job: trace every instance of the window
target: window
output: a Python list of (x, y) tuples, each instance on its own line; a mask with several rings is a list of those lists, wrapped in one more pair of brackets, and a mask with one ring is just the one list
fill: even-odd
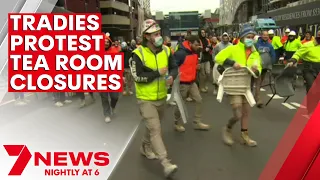
[(100, 6), (99, 7), (100, 1), (98, 0), (96, 0), (96, 8), (99, 8)]
[(117, 15), (129, 17), (129, 14), (131, 13), (123, 11), (117, 9), (111, 8), (101, 8), (101, 10), (100, 10), (102, 15)]
[(169, 27), (172, 28), (187, 28), (198, 27), (199, 25), (199, 19), (198, 15), (190, 15), (174, 16), (174, 15), (169, 17)]

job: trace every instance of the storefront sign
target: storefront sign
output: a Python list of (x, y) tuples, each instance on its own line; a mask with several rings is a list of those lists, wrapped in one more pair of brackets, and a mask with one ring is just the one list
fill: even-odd
[(270, 17), (274, 19), (279, 26), (295, 25), (304, 24), (313, 24), (320, 23), (320, 2), (316, 0), (316, 2), (309, 3), (293, 7), (276, 10), (275, 11), (264, 14), (258, 15), (258, 18), (268, 18)]
[(280, 21), (291, 20), (298, 19), (296, 20), (303, 18), (307, 18), (320, 16), (320, 8), (313, 8), (315, 9), (305, 10), (304, 10), (296, 12), (280, 15), (274, 17), (272, 18), (276, 21)]

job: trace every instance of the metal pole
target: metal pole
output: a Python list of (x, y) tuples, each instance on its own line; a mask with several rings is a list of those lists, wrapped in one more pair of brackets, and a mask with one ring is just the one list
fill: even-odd
[(134, 20), (133, 15), (134, 17), (132, 2), (132, 0), (130, 0), (129, 14), (130, 22), (130, 40), (134, 38), (134, 27), (133, 26)]
[(85, 0), (85, 13), (88, 12), (88, 6), (87, 8), (88, 4), (88, 0)]

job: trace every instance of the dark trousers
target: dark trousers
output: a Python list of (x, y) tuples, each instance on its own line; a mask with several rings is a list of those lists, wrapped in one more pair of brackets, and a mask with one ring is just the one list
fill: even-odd
[(318, 75), (319, 77), (320, 68), (320, 63), (312, 63), (304, 62), (303, 77), (306, 83), (307, 101), (307, 108), (310, 115), (314, 111), (318, 104), (320, 99), (319, 82), (320, 81), (318, 77), (318, 82), (315, 82), (315, 81)]
[(110, 93), (104, 92), (105, 93), (100, 93), (103, 110), (103, 113), (105, 117), (111, 116), (112, 114), (112, 109), (114, 109), (115, 108), (118, 101), (119, 95), (119, 93), (114, 92)]
[[(81, 92), (80, 92), (78, 94), (77, 92), (77, 96), (82, 100), (85, 100), (85, 93)], [(89, 93), (91, 97), (93, 97), (93, 93), (91, 92)]]
[(278, 48), (280, 49), (276, 49), (275, 52), (276, 55), (275, 60), (275, 64), (278, 64), (281, 54), (282, 56), (283, 50), (282, 48)]
[(53, 93), (54, 101), (57, 102), (64, 102), (66, 100), (66, 96), (65, 92), (61, 92), (57, 93)]
[(172, 86), (170, 86), (167, 91), (167, 94), (171, 94), (172, 90)]
[(286, 51), (285, 54), (284, 60), (286, 60), (286, 61), (290, 59), (291, 59), (295, 52), (296, 51)]

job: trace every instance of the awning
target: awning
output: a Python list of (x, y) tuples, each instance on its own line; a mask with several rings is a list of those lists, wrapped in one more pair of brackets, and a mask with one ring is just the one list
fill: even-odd
[(62, 7), (55, 6), (52, 11), (52, 13), (74, 13)]
[(272, 4), (277, 2), (281, 2), (281, 0), (272, 0), (267, 4)]

